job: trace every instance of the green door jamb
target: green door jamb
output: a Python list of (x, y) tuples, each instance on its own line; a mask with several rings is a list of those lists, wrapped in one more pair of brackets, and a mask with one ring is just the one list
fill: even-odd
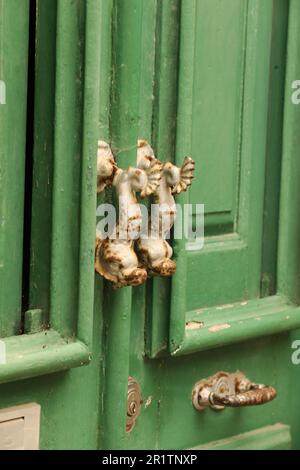
[(0, 290), (0, 338), (20, 333), (21, 325), (22, 269), (23, 237), (24, 185), (26, 130), (27, 88), (29, 14), (29, 0), (0, 0), (0, 79), (5, 85), (5, 104), (0, 104)]

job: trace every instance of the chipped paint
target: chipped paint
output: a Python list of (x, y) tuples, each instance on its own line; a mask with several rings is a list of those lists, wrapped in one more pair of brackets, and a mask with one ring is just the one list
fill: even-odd
[(172, 353), (172, 355), (176, 355), (181, 349), (181, 346), (178, 346), (177, 349), (176, 347)]
[(227, 329), (231, 327), (232, 326), (227, 323), (223, 323), (225, 324), (219, 324), (211, 326), (213, 327), (211, 327), (207, 329), (211, 332), (217, 332), (222, 330)]
[(186, 330), (194, 330), (199, 329), (203, 327), (204, 327), (204, 322), (198, 321), (191, 321), (186, 323)]
[(146, 408), (150, 406), (152, 402), (152, 396), (150, 395), (147, 399), (145, 403), (144, 408)]
[(232, 304), (225, 304), (223, 305), (218, 306), (217, 305), (216, 310), (222, 310), (230, 308), (232, 308), (236, 305)]

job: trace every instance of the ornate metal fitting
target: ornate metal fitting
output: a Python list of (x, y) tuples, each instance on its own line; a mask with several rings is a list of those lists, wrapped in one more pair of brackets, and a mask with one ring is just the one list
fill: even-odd
[(273, 387), (261, 384), (254, 383), (247, 379), (245, 375), (241, 372), (229, 373), (221, 371), (210, 377), (197, 382), (194, 387), (192, 393), (192, 402), (195, 408), (200, 411), (208, 407), (218, 410), (222, 410), (226, 407), (237, 407), (261, 405), (273, 400), (277, 396), (277, 392)]
[(141, 410), (142, 401), (141, 390), (139, 385), (137, 381), (132, 377), (128, 377), (128, 385), (127, 406), (126, 427), (126, 431), (129, 432), (132, 430), (139, 415)]
[[(156, 205), (156, 210), (153, 217), (150, 220), (148, 231), (149, 235), (147, 238), (140, 238), (136, 243), (136, 249), (141, 263), (147, 270), (149, 276), (161, 275), (162, 276), (169, 276), (175, 273), (176, 269), (176, 263), (171, 259), (173, 252), (172, 248), (165, 238), (170, 231), (175, 222), (176, 214), (176, 207), (174, 195), (186, 190), (191, 185), (194, 174), (195, 163), (191, 157), (185, 157), (181, 169), (170, 162), (162, 163), (162, 175), (160, 183), (153, 191), (154, 201)], [(144, 155), (153, 153), (153, 151), (146, 141), (139, 141), (138, 146), (139, 150), (138, 155), (138, 166), (140, 166)]]
[(105, 142), (99, 141), (98, 145), (97, 166), (97, 189), (99, 193), (108, 185), (113, 185), (116, 189), (117, 194), (119, 198), (119, 223), (115, 226), (114, 236), (103, 239), (98, 235), (96, 239), (96, 253), (95, 268), (97, 272), (113, 283), (115, 287), (134, 286), (141, 284), (147, 279), (147, 270), (143, 267), (139, 266), (138, 258), (134, 250), (134, 239), (138, 237), (141, 229), (142, 219), (142, 213), (137, 201), (136, 193), (140, 193), (141, 197), (149, 196), (160, 183), (162, 165), (152, 156), (144, 156), (141, 160), (141, 167), (137, 168), (129, 167), (126, 171), (118, 168), (109, 145)]
[[(99, 193), (108, 185), (115, 186), (119, 200), (119, 222), (114, 229), (114, 236), (103, 239), (98, 235), (96, 241), (96, 255), (95, 268), (97, 272), (113, 283), (115, 287), (132, 286), (142, 284), (148, 276), (157, 275), (168, 276), (174, 273), (176, 269), (176, 263), (171, 259), (172, 253), (172, 248), (166, 240), (166, 234), (170, 232), (176, 218), (176, 207), (173, 194), (177, 194), (187, 189), (192, 181), (195, 163), (190, 157), (186, 157), (181, 168), (176, 166), (169, 162), (163, 164), (157, 160), (151, 147), (145, 140), (138, 140), (137, 147), (137, 168), (129, 167), (126, 171), (118, 168), (109, 144), (103, 141), (98, 141), (97, 168), (97, 189)], [(142, 198), (153, 194), (156, 210), (155, 216), (150, 219), (147, 237), (141, 237), (142, 215), (140, 207), (137, 201), (137, 192)]]

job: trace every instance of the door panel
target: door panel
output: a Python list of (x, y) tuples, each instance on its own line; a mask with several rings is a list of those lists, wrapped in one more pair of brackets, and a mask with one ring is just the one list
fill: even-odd
[[(219, 225), (219, 236), (210, 237), (209, 218), (207, 222), (208, 230), (203, 250), (197, 250), (197, 244), (190, 243), (184, 247), (185, 241), (175, 243), (175, 250), (178, 254), (178, 272), (174, 280), (174, 309), (183, 308), (188, 311), (207, 306), (229, 303), (259, 297), (262, 241), (263, 200), (265, 177), (265, 149), (267, 124), (269, 72), (269, 64), (273, 7), (272, 1), (262, 2), (249, 2), (234, 2), (235, 7), (245, 5), (240, 15), (234, 15), (241, 33), (240, 40), (235, 41), (237, 52), (230, 50), (231, 62), (226, 61), (223, 51), (225, 40), (224, 36), (219, 42), (211, 42), (207, 36), (210, 46), (205, 47), (206, 42), (196, 36), (195, 49), (204, 47), (202, 54), (207, 62), (199, 64), (199, 53), (195, 52), (192, 63), (187, 62), (186, 49), (193, 46), (193, 34), (186, 33), (181, 43), (180, 56), (192, 75), (191, 82), (194, 88), (202, 89), (201, 81), (198, 77), (202, 69), (210, 70), (210, 59), (214, 58), (215, 66), (210, 79), (210, 85), (214, 90), (219, 88), (218, 80), (221, 75), (225, 97), (214, 102), (218, 108), (210, 115), (214, 99), (201, 100), (201, 109), (193, 104), (192, 113), (182, 90), (186, 85), (185, 76), (179, 77), (179, 119), (177, 131), (177, 158), (179, 163), (180, 155), (190, 153), (196, 156), (198, 171), (206, 181), (209, 191), (202, 185), (203, 192), (201, 196), (207, 213), (218, 211), (217, 205), (211, 210), (211, 191), (215, 191), (224, 204), (229, 194), (236, 204), (237, 212), (232, 222), (231, 235), (222, 235), (222, 229)], [(190, 2), (183, 2), (181, 28), (190, 32), (190, 19), (191, 15), (201, 18), (200, 8), (203, 3), (195, 1), (195, 11), (192, 11)], [(211, 35), (216, 31), (233, 30), (228, 25), (232, 20), (233, 11), (229, 10), (216, 16), (218, 24), (211, 28)], [(182, 279), (186, 279), (185, 290), (185, 306), (183, 299), (179, 308), (176, 295)], [(212, 140), (209, 135), (213, 135), (218, 150), (199, 148), (200, 139), (208, 144)], [(205, 172), (205, 159), (215, 162), (213, 175)], [(213, 11), (208, 11), (202, 20), (206, 25), (211, 24), (210, 19)], [(231, 75), (224, 72), (222, 67), (227, 66), (239, 77), (234, 80)], [(236, 117), (231, 120), (225, 110), (229, 107)], [(195, 202), (195, 193), (185, 197), (187, 201)], [(205, 121), (206, 125), (195, 125), (199, 116)], [(217, 124), (214, 115), (223, 121), (223, 126)], [(189, 118), (192, 131), (188, 133), (187, 122)], [(217, 10), (217, 3), (210, 2), (211, 8)], [(204, 82), (202, 93), (206, 95), (207, 87)], [(236, 93), (235, 100), (230, 94), (231, 88)], [(230, 138), (233, 143), (229, 147), (225, 140)], [(195, 184), (196, 188), (201, 187), (201, 180)], [(231, 171), (225, 161), (230, 161)], [(218, 227), (217, 217), (215, 213), (215, 222)], [(204, 132), (202, 138), (199, 126)], [(226, 208), (233, 209), (232, 203)], [(245, 43), (243, 34), (246, 28)], [(223, 130), (226, 137), (223, 143)], [(245, 63), (243, 68), (243, 58), (245, 54)], [(202, 35), (207, 31), (203, 28)], [(223, 187), (228, 188), (224, 193)], [(223, 210), (221, 205), (219, 211)]]
[(0, 0), (0, 80), (5, 83), (5, 104), (0, 104), (0, 338), (20, 333), (21, 324), (22, 274), (23, 235), (25, 162), (27, 87), (29, 15), (29, 2), (25, 0), (21, 3), (16, 0)]
[[(33, 162), (31, 266), (26, 266), (30, 288), (29, 297), (30, 310), (24, 313), (27, 334), (13, 336), (2, 341), (6, 351), (6, 361), (0, 360), (0, 409), (19, 404), (38, 402), (41, 407), (41, 425), (40, 448), (45, 449), (96, 449), (99, 443), (98, 418), (100, 388), (101, 340), (101, 296), (94, 300), (94, 266), (95, 209), (96, 155), (98, 131), (100, 50), (99, 26), (102, 20), (99, 1), (67, 0), (30, 0), (34, 20), (32, 33), (36, 35), (30, 50), (31, 72), (35, 77), (35, 106), (30, 116), (34, 124)], [(6, 24), (5, 39), (11, 42), (7, 57), (1, 46), (1, 60), (5, 58), (6, 67), (11, 66), (9, 79), (14, 92), (26, 92), (26, 68), (19, 70), (13, 58), (27, 60), (25, 48), (28, 31), (19, 31), (20, 25), (26, 21), (25, 0), (0, 1), (0, 26), (3, 18), (1, 8), (3, 3), (10, 8), (10, 23)], [(2, 140), (3, 121), (1, 116), (1, 166), (3, 148), (17, 151), (22, 129), (18, 119), (24, 105), (9, 94), (10, 114), (7, 118), (9, 140)], [(6, 186), (4, 195), (11, 207), (22, 202), (23, 173), (17, 177), (10, 167), (11, 191)], [(11, 231), (11, 239), (5, 239), (6, 254), (14, 261), (16, 253), (11, 249), (16, 240), (22, 244), (22, 230)], [(19, 164), (25, 164), (21, 153), (18, 149), (18, 160), (13, 152), (5, 156), (5, 163), (11, 162), (19, 172)], [(10, 265), (16, 271), (22, 256), (21, 252), (15, 264), (6, 265), (4, 273), (10, 276)], [(91, 367), (68, 370), (91, 362), (91, 355), (94, 361)], [(20, 304), (20, 293), (15, 289), (13, 299)], [(11, 321), (13, 317), (8, 310), (4, 312), (6, 321)], [(1, 276), (0, 284), (2, 304), (3, 285)], [(14, 218), (14, 223), (20, 225), (21, 218)], [(26, 184), (30, 190), (30, 174)], [(93, 307), (97, 313), (93, 319)], [(6, 292), (14, 285), (5, 287)], [(3, 39), (1, 28), (0, 45)], [(28, 132), (27, 139), (33, 138)]]
[[(272, 185), (283, 167), (281, 182), (285, 195), (281, 195), (281, 210), (285, 214), (292, 201), (286, 197), (293, 192), (285, 187), (294, 167), (293, 181), (300, 177), (294, 166), (294, 158), (278, 150), (270, 156), (275, 128), (280, 133), (275, 137), (280, 141), (283, 130), (283, 115), (276, 121), (270, 110), (280, 106), (284, 91), (287, 14), (294, 17), (297, 4), (278, 1), (225, 2), (214, 2), (184, 1), (178, 2), (164, 2), (164, 7), (178, 12), (172, 17), (179, 26), (179, 63), (175, 160), (180, 165), (183, 156), (189, 154), (196, 159), (197, 172), (191, 192), (177, 199), (181, 202), (205, 203), (206, 215), (205, 221), (206, 235), (204, 248), (194, 240), (174, 241), (177, 271), (172, 280), (154, 279), (143, 286), (121, 295), (108, 295), (105, 312), (107, 328), (106, 345), (111, 354), (104, 373), (109, 378), (104, 395), (117, 397), (113, 385), (115, 377), (122, 375), (125, 384), (129, 374), (138, 381), (142, 390), (143, 404), (141, 414), (131, 432), (125, 433), (120, 408), (114, 415), (103, 410), (106, 420), (103, 425), (104, 447), (181, 449), (190, 448), (260, 448), (269, 449), (297, 447), (297, 420), (289, 404), (293, 393), (290, 388), (296, 386), (294, 366), (291, 361), (291, 332), (300, 326), (298, 289), (295, 285), (298, 269), (293, 261), (288, 269), (286, 258), (295, 249), (298, 254), (300, 230), (296, 223), (279, 227), (279, 189)], [(239, 370), (255, 381), (273, 385), (279, 393), (275, 401), (257, 408), (195, 411), (191, 403), (192, 388), (197, 381), (220, 371), (232, 372)], [(280, 251), (272, 238), (273, 250), (268, 252), (269, 265), (277, 264), (278, 280), (271, 293), (261, 287), (266, 238), (271, 229), (266, 223), (271, 210), (275, 241), (279, 236)], [(162, 105), (153, 109), (154, 135), (158, 156), (165, 153), (164, 141), (157, 131), (162, 122), (171, 130), (173, 122)], [(213, 90), (218, 93), (221, 80), (215, 69), (222, 71), (224, 93), (219, 95), (218, 103), (213, 100)], [(160, 23), (158, 51), (169, 28)], [(222, 25), (234, 43), (229, 51), (222, 48), (226, 40)], [(123, 303), (127, 295), (131, 302), (131, 318)], [(287, 84), (285, 101), (290, 113), (289, 89)], [(170, 47), (176, 57), (176, 41), (174, 37)], [(270, 160), (275, 164), (276, 172), (264, 170), (270, 169)], [(164, 88), (159, 76), (159, 90)], [(117, 425), (110, 419), (118, 416)], [(274, 80), (275, 69), (280, 77)], [(285, 237), (292, 241), (289, 248)], [(289, 39), (289, 47), (296, 39)], [(130, 356), (128, 365), (127, 350)]]
[[(205, 203), (205, 245), (195, 240), (174, 240), (175, 257), (177, 262), (177, 271), (172, 280), (171, 317), (169, 322), (164, 312), (169, 307), (162, 292), (169, 292), (167, 281), (154, 280), (152, 313), (151, 318), (151, 338), (148, 342), (151, 355), (155, 355), (165, 347), (168, 334), (165, 327), (167, 321), (170, 325), (169, 345), (172, 351), (176, 351), (184, 340), (186, 321), (203, 308), (228, 306), (260, 298), (262, 277), (266, 261), (275, 268), (277, 244), (272, 244), (273, 252), (263, 240), (263, 234), (276, 241), (279, 195), (273, 182), (280, 170), (280, 155), (272, 156), (271, 163), (266, 147), (267, 139), (271, 143), (274, 132), (268, 123), (269, 109), (270, 80), (274, 81), (274, 73), (270, 74), (270, 65), (274, 50), (283, 52), (282, 58), (277, 56), (276, 70), (283, 78), (286, 37), (286, 23), (279, 23), (277, 18), (287, 18), (288, 5), (284, 2), (233, 2), (230, 8), (221, 14), (213, 15), (212, 11), (218, 11), (219, 2), (181, 2), (177, 124), (176, 143), (176, 160), (179, 166), (183, 155), (191, 154), (196, 161), (196, 176), (190, 192), (178, 199), (183, 203)], [(223, 208), (211, 210), (212, 195), (217, 193), (224, 202), (230, 192), (233, 196), (230, 212), (222, 212)], [(230, 60), (226, 59), (224, 31), (229, 31), (237, 38), (229, 52)], [(216, 100), (213, 94), (218, 88), (221, 75), (223, 95)], [(272, 278), (274, 294), (274, 272), (265, 275), (265, 279)], [(272, 229), (269, 223), (264, 225), (266, 215), (272, 218)], [(281, 100), (278, 90), (272, 105)], [(207, 165), (213, 165), (214, 173), (206, 172)], [(224, 143), (220, 127), (225, 128), (226, 138)], [(223, 126), (216, 125), (217, 119), (223, 120)], [(265, 193), (269, 205), (264, 207)], [(226, 139), (230, 139), (231, 145), (227, 146)], [(228, 108), (232, 114), (232, 119), (228, 115)], [(208, 73), (210, 80), (204, 81)]]
[(57, 19), (57, 1), (46, 0), (37, 3), (35, 36), (36, 40), (35, 61), (35, 89), (34, 132), (32, 191), (31, 236), (31, 251), (29, 289), (29, 309), (39, 308), (45, 312), (45, 317), (49, 318), (50, 302), (50, 294), (49, 290), (51, 270), (51, 237), (53, 176), (54, 146), (55, 90)]
[[(244, 74), (245, 46), (247, 18), (247, 2), (237, 2), (233, 0), (223, 3), (206, 0), (195, 2), (194, 10), (195, 20), (194, 28), (189, 27), (190, 43), (185, 45), (194, 49), (193, 63), (188, 65), (193, 74), (193, 104), (191, 109), (192, 137), (192, 154), (196, 162), (196, 171), (195, 176), (197, 183), (191, 187), (189, 201), (195, 204), (201, 201), (205, 202), (206, 230), (212, 230), (211, 224), (215, 227), (216, 233), (220, 233), (224, 230), (232, 232), (236, 218), (237, 193), (240, 161), (240, 144)], [(182, 2), (182, 15), (186, 15), (186, 9), (192, 7), (187, 3)], [(224, 225), (223, 230), (219, 225)]]

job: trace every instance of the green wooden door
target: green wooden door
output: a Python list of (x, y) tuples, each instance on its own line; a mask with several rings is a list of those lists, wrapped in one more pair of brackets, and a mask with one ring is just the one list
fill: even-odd
[[(150, 140), (160, 160), (172, 160), (180, 165), (184, 155), (191, 155), (196, 162), (196, 174), (191, 190), (179, 199), (181, 203), (205, 203), (205, 246), (196, 240), (175, 240), (174, 245), (177, 271), (172, 279), (155, 278), (142, 287), (117, 291), (105, 290), (104, 313), (106, 321), (103, 420), (103, 447), (108, 448), (262, 448), (269, 449), (298, 447), (297, 424), (292, 405), (297, 395), (296, 367), (291, 361), (293, 332), (299, 325), (299, 293), (297, 285), (299, 233), (292, 200), (297, 178), (295, 133), (291, 141), (291, 123), (300, 118), (290, 101), (292, 75), (296, 73), (293, 51), (297, 42), (297, 2), (251, 0), (247, 1), (170, 0), (161, 2), (115, 2), (113, 14), (113, 45), (117, 51), (114, 60), (113, 102), (110, 132), (100, 135), (117, 149), (117, 163), (124, 168), (135, 161), (134, 143), (137, 137)], [(195, 411), (191, 402), (192, 388), (197, 381), (221, 371), (233, 372), (239, 369), (256, 382), (272, 384), (279, 393), (275, 401), (258, 408)], [(131, 432), (125, 433), (125, 401), (128, 375), (140, 383), (143, 399), (142, 411)]]
[[(6, 103), (0, 105), (0, 346), (5, 345), (6, 359), (0, 363), (0, 409), (34, 401), (41, 405), (41, 448), (48, 449), (239, 449), (259, 449), (300, 448), (297, 404), (300, 374), (292, 358), (300, 333), (300, 292), (299, 288), (300, 228), (298, 212), (300, 108), (291, 102), (292, 82), (300, 78), (300, 4), (296, 0), (34, 0), (0, 0), (0, 80), (6, 84)], [(195, 240), (173, 240), (177, 271), (172, 278), (155, 278), (138, 287), (115, 289), (97, 274), (94, 281), (94, 247), (97, 203), (114, 200), (110, 191), (96, 199), (96, 156), (98, 140), (110, 141), (121, 169), (136, 164), (136, 139), (148, 139), (160, 160), (180, 163), (186, 154), (196, 160), (196, 175), (190, 191), (177, 199), (179, 203), (205, 204), (205, 246)], [(279, 394), (273, 402), (253, 408), (196, 411), (191, 403), (193, 384), (220, 371), (233, 372), (239, 370), (254, 382), (272, 384)], [(139, 383), (143, 400), (140, 414), (131, 432), (126, 431), (127, 393), (129, 376)], [(194, 225), (198, 214), (190, 215)]]
[[(0, 410), (33, 402), (41, 406), (40, 449), (96, 449), (98, 444), (101, 348), (100, 343), (101, 322), (100, 297), (96, 302), (97, 315), (93, 317), (95, 212), (96, 196), (93, 183), (96, 179), (94, 151), (98, 136), (99, 82), (101, 2), (38, 0), (0, 0), (0, 80), (6, 84), (6, 101), (0, 104), (0, 370), (1, 395)], [(90, 363), (92, 355), (94, 360), (90, 368), (79, 367)], [(23, 232), (23, 212), (25, 216)]]

